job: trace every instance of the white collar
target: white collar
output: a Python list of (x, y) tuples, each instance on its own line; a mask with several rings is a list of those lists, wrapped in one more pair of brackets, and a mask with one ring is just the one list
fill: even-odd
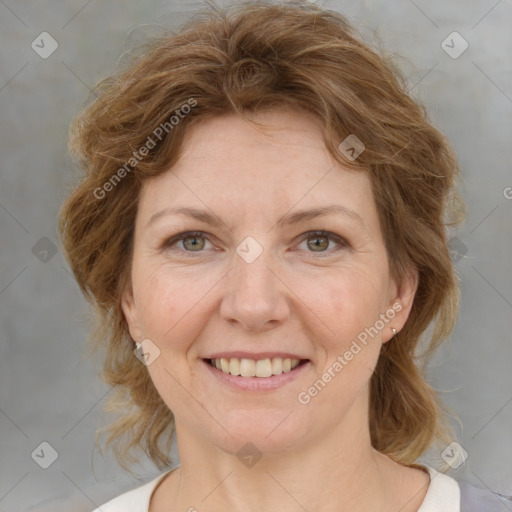
[(460, 488), (458, 482), (453, 478), (437, 471), (433, 467), (422, 465), (429, 472), (430, 478), (430, 483), (427, 492), (418, 512), (460, 512)]

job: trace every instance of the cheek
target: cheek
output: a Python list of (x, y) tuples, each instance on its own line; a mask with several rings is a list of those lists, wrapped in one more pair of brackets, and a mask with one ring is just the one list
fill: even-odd
[(138, 274), (134, 288), (141, 327), (145, 336), (153, 341), (164, 350), (176, 350), (187, 345), (194, 336), (194, 329), (200, 330), (199, 314), (204, 315), (200, 305), (206, 298), (205, 296), (218, 280), (213, 278), (211, 274), (199, 278), (188, 273), (184, 274), (175, 269), (169, 269), (164, 266), (152, 269), (148, 267)]
[(353, 267), (340, 269), (316, 285), (310, 281), (308, 287), (304, 287), (302, 293), (309, 289), (311, 300), (311, 308), (319, 319), (317, 322), (325, 336), (318, 337), (316, 351), (318, 359), (317, 376), (330, 382), (318, 404), (338, 403), (342, 412), (348, 405), (367, 386), (378, 360), (381, 347), (381, 339), (380, 332), (376, 335), (368, 330), (378, 320), (386, 305), (386, 284), (379, 273), (372, 267)]
[(304, 298), (303, 302), (308, 305), (325, 328), (335, 345), (343, 345), (350, 342), (357, 334), (375, 323), (386, 304), (386, 293), (385, 284), (380, 274), (371, 268), (350, 268), (346, 267), (328, 273), (320, 279), (316, 280), (307, 279), (302, 282), (298, 288), (297, 296)]
[[(382, 311), (384, 294), (377, 277), (372, 273), (354, 272), (328, 281), (319, 296), (324, 298), (315, 301), (313, 310), (330, 330), (327, 336), (323, 337), (321, 345), (317, 347), (318, 360), (317, 379), (327, 383), (319, 395), (315, 405), (327, 415), (333, 415), (332, 404), (337, 404), (336, 412), (333, 416), (335, 420), (340, 420), (360, 394), (366, 390), (377, 363), (381, 348), (381, 333), (368, 334), (379, 318)], [(310, 383), (315, 388), (315, 380)], [(334, 331), (334, 336), (330, 331)]]

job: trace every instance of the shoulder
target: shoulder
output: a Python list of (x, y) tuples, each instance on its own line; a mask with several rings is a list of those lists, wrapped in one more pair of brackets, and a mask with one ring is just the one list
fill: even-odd
[(507, 496), (485, 489), (473, 485), (465, 481), (461, 481), (459, 482), (461, 498), (461, 512), (501, 512), (505, 510), (504, 505), (512, 505), (512, 496)]
[(451, 477), (439, 472), (428, 466), (424, 466), (429, 472), (431, 481), (425, 498), (418, 512), (503, 512), (503, 504), (512, 503), (512, 497), (507, 497), (494, 492), (477, 487), (465, 481), (458, 481)]
[(116, 497), (92, 511), (93, 512), (148, 512), (151, 496), (158, 484), (168, 473), (168, 471), (154, 479), (136, 488), (126, 492)]

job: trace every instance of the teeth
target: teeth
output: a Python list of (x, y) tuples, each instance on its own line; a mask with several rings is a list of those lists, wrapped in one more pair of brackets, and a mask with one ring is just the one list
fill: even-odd
[(210, 359), (210, 364), (226, 374), (245, 377), (261, 377), (263, 378), (288, 372), (297, 367), (300, 361), (299, 359), (285, 359), (276, 357), (259, 360), (232, 358)]
[(228, 369), (223, 373), (229, 373), (233, 375), (237, 376), (241, 374), (240, 367), (240, 360), (235, 358), (228, 360), (229, 362)]
[(222, 358), (220, 359), (221, 363), (221, 370), (225, 373), (229, 373), (229, 370), (230, 364), (229, 360), (225, 358)]
[(241, 359), (240, 364), (240, 373), (242, 377), (254, 377), (256, 374), (256, 364), (254, 360), (248, 359)]
[(282, 373), (283, 371), (282, 359), (280, 358), (273, 358), (272, 361), (272, 366), (271, 371), (272, 369), (272, 374), (277, 375)]
[(272, 368), (271, 359), (266, 358), (268, 359), (258, 360), (256, 363), (256, 368), (255, 375), (259, 377), (270, 377), (272, 374)]

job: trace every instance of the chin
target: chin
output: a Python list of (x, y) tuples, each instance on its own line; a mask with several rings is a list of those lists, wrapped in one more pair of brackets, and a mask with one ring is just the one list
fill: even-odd
[(209, 442), (226, 452), (236, 456), (248, 443), (264, 455), (269, 456), (282, 454), (288, 451), (295, 450), (301, 443), (305, 443), (308, 430), (306, 422), (298, 422), (291, 410), (283, 411), (264, 411), (259, 410), (249, 411), (239, 411), (233, 411), (233, 421), (224, 420), (222, 424), (226, 431), (221, 427), (209, 429), (206, 434), (208, 436)]

